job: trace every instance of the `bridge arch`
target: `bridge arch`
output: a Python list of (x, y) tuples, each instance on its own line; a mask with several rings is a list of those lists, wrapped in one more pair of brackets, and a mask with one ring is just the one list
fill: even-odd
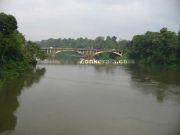
[(54, 56), (59, 53), (68, 52), (74, 52), (81, 55), (82, 58), (83, 55), (81, 51), (73, 50), (57, 50), (59, 51), (55, 51)]
[(99, 51), (101, 52), (96, 52), (94, 55), (94, 56), (105, 53), (110, 53), (115, 54), (122, 57), (122, 53), (117, 52), (113, 51)]
[(54, 57), (57, 53), (66, 52), (75, 52), (84, 58), (92, 58), (99, 54), (105, 53), (116, 54), (116, 55), (121, 57), (121, 55), (122, 57), (124, 53), (123, 50), (109, 49), (110, 50), (99, 49), (95, 49), (79, 48), (46, 48), (42, 49), (47, 53), (48, 56), (52, 56)]

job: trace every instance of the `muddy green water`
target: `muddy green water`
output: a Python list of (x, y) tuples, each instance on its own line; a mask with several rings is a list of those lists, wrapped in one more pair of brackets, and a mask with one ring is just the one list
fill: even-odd
[(133, 66), (110, 66), (106, 65), (102, 66), (98, 65), (39, 65), (37, 70), (23, 77), (5, 82), (0, 87), (0, 135), (180, 135), (180, 70), (169, 70), (161, 68), (139, 67)]

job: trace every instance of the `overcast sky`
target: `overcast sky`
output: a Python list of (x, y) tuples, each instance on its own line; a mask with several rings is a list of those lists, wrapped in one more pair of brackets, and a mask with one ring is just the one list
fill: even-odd
[(33, 41), (51, 38), (74, 38), (83, 37), (94, 38), (98, 36), (108, 36), (106, 35), (115, 36), (125, 39), (131, 39), (133, 35), (145, 33), (147, 30), (152, 31), (158, 31), (163, 27), (167, 27), (171, 30), (177, 32), (180, 28), (180, 0), (0, 0), (0, 12), (4, 12), (15, 16), (18, 22), (18, 30), (24, 34), (27, 40), (33, 40)]

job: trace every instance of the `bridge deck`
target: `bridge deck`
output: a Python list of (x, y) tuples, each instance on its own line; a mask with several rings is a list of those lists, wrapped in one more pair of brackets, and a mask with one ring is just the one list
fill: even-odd
[(92, 58), (99, 54), (108, 52), (116, 54), (120, 56), (124, 55), (123, 54), (123, 50), (109, 49), (98, 49), (82, 48), (42, 48), (42, 50), (46, 51), (47, 54), (51, 56), (55, 56), (56, 54), (57, 53), (65, 51), (74, 51), (81, 54), (84, 58)]
[(68, 50), (81, 51), (89, 51), (87, 50), (96, 51), (120, 51), (122, 50), (110, 49), (96, 49), (82, 48), (42, 48), (42, 50)]

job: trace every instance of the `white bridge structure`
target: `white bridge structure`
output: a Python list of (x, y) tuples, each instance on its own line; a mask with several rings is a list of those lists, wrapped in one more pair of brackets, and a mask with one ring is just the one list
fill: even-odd
[(49, 47), (51, 48), (42, 48), (48, 56), (53, 57), (58, 53), (63, 52), (75, 52), (81, 55), (82, 58), (86, 58), (90, 59), (95, 57), (97, 55), (103, 53), (111, 53), (115, 54), (119, 56), (123, 56), (124, 52), (123, 50), (109, 49), (95, 49), (79, 48), (55, 48)]

